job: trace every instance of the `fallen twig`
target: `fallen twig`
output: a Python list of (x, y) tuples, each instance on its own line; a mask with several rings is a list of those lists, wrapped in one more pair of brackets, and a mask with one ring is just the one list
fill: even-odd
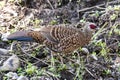
[[(95, 8), (100, 9), (104, 9), (99, 7), (103, 7), (107, 4), (103, 3), (105, 4), (102, 4), (90, 7), (85, 8), (77, 11), (78, 12), (82, 12), (89, 11), (93, 9), (97, 9)], [(118, 0), (115, 1), (107, 2), (108, 5), (117, 4), (115, 3), (120, 3), (120, 1)]]

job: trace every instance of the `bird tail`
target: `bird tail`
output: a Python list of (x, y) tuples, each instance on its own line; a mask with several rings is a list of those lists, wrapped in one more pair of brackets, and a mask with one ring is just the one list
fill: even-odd
[(27, 34), (32, 31), (18, 31), (14, 33), (13, 33), (9, 35), (8, 35), (7, 39), (10, 40), (25, 41), (34, 41), (34, 39), (30, 36)]

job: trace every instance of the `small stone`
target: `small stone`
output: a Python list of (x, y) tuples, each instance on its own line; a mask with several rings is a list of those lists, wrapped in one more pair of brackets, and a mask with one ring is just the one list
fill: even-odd
[(7, 38), (10, 33), (9, 31), (8, 33), (6, 33), (2, 34), (1, 40), (5, 41), (9, 41), (8, 40)]
[(17, 79), (18, 77), (17, 73), (11, 72), (10, 72), (6, 74), (7, 77), (13, 80)]
[(29, 79), (31, 80), (53, 80), (53, 78), (52, 77), (42, 76), (36, 76), (38, 77), (33, 77)]
[(90, 53), (88, 49), (86, 48), (82, 48), (82, 51), (88, 54)]
[(16, 71), (18, 69), (20, 62), (19, 61), (19, 57), (18, 59), (17, 55), (14, 55), (10, 57), (3, 63), (3, 66), (0, 66), (0, 71)]
[(97, 56), (95, 54), (91, 54), (91, 56), (94, 60), (98, 60)]
[(103, 80), (115, 80), (115, 79), (111, 77), (110, 78), (106, 78)]
[(114, 65), (112, 65), (112, 67), (117, 68), (120, 66), (120, 57), (116, 57), (116, 59), (114, 61), (113, 59)]
[(16, 80), (30, 80), (25, 76), (21, 76)]
[(5, 54), (9, 53), (9, 50), (1, 48), (0, 49), (0, 54), (3, 55), (1, 54)]
[(119, 75), (118, 80), (120, 80), (120, 76)]

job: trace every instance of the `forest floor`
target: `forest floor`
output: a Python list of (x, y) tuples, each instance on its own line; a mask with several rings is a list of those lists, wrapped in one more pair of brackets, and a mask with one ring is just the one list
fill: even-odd
[[(15, 73), (19, 76), (24, 75), (22, 76), (26, 76), (30, 80), (120, 80), (120, 25), (120, 1), (118, 0), (5, 0), (1, 0), (0, 3), (0, 37), (7, 33), (10, 33), (21, 30), (36, 30), (40, 28), (40, 26), (65, 24), (72, 25), (80, 29), (79, 24), (80, 22), (84, 22), (88, 21), (96, 23), (96, 25), (100, 28), (94, 35), (91, 41), (88, 45), (84, 46), (88, 49), (89, 54), (84, 52), (80, 49), (68, 55), (61, 54), (63, 55), (61, 56), (63, 61), (62, 63), (59, 57), (59, 53), (54, 56), (51, 59), (50, 52), (46, 47), (34, 42), (13, 42), (0, 40), (0, 48), (8, 50), (13, 50), (8, 53), (4, 54), (0, 52), (0, 65), (3, 65), (3, 62), (9, 57), (14, 54), (17, 55), (20, 61), (20, 66), (14, 71), (6, 70), (8, 71), (1, 71), (0, 74), (0, 80), (12, 80), (13, 77), (12, 77), (5, 75), (11, 72)], [(16, 80), (18, 79), (13, 79)]]

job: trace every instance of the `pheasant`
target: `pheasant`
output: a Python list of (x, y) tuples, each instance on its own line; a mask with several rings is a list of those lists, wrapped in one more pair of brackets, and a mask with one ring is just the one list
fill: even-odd
[(63, 53), (68, 53), (72, 52), (80, 47), (82, 47), (87, 44), (88, 44), (91, 39), (92, 35), (92, 34), (97, 28), (97, 27), (94, 23), (86, 22), (85, 27), (84, 25), (83, 30), (80, 30), (77, 28), (69, 26), (57, 25), (52, 26), (48, 25), (50, 26), (41, 27), (39, 31), (19, 31), (11, 34), (6, 38), (9, 40), (25, 41), (33, 41), (37, 42), (41, 44), (43, 44), (47, 47), (54, 52)]

